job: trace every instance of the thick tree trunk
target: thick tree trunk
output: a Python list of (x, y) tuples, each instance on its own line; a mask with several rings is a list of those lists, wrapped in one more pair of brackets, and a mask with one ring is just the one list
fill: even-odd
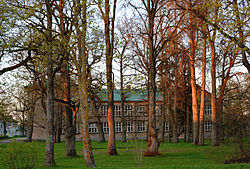
[(95, 164), (93, 155), (92, 150), (90, 137), (88, 129), (88, 121), (89, 117), (88, 112), (89, 112), (88, 103), (88, 93), (86, 83), (86, 68), (82, 68), (83, 71), (79, 77), (79, 82), (78, 80), (79, 85), (80, 103), (80, 112), (82, 116), (82, 136), (83, 140), (84, 156), (85, 165), (88, 167), (96, 167)]
[(96, 125), (98, 130), (99, 142), (105, 142), (105, 138), (103, 130), (103, 126), (101, 120), (99, 116), (96, 117), (97, 120)]
[(96, 122), (95, 123), (98, 130), (99, 142), (105, 142), (105, 139), (103, 129), (102, 123), (99, 115), (97, 106), (95, 102), (95, 98), (96, 99), (92, 94), (90, 97), (90, 100), (93, 112), (95, 119)]
[(195, 73), (194, 58), (190, 58), (192, 59), (191, 62), (191, 77), (192, 93), (192, 103), (193, 119), (193, 144), (197, 144), (198, 142), (198, 113), (197, 98), (197, 94), (195, 78)]
[(158, 135), (156, 125), (156, 109), (155, 111), (156, 103), (156, 85), (155, 81), (156, 77), (156, 64), (154, 46), (154, 41), (153, 43), (154, 37), (154, 24), (155, 12), (153, 8), (150, 0), (147, 0), (147, 5), (148, 19), (148, 36), (149, 62), (148, 83), (149, 84), (148, 91), (149, 92), (148, 97), (148, 130), (147, 149), (144, 155), (149, 156), (154, 156), (159, 154), (158, 151), (159, 146)]
[(28, 142), (32, 142), (33, 128), (34, 119), (34, 115), (32, 114), (34, 114), (34, 110), (32, 109), (28, 116), (28, 120), (27, 133), (27, 140)]
[(205, 101), (205, 89), (206, 73), (205, 75), (206, 71), (206, 38), (203, 38), (203, 49), (202, 66), (202, 77), (201, 94), (200, 111), (200, 120), (199, 137), (199, 143), (197, 144), (201, 145), (204, 145), (204, 117)]
[(47, 92), (46, 111), (47, 115), (46, 124), (46, 143), (45, 162), (46, 166), (50, 167), (55, 165), (54, 156), (54, 81), (53, 68), (52, 49), (52, 22), (52, 2), (48, 0), (45, 1), (46, 4), (47, 20), (47, 43), (49, 50), (48, 48), (47, 63)]
[(56, 134), (55, 138), (55, 142), (58, 143), (62, 142), (61, 141), (62, 126), (62, 116), (61, 105), (57, 105), (56, 116), (56, 130), (55, 134)]
[(52, 57), (48, 58), (47, 73), (47, 99), (46, 106), (47, 110), (46, 129), (46, 166), (51, 166), (55, 165), (54, 156), (54, 79), (52, 74), (53, 72), (52, 68), (53, 64), (51, 58)]
[[(191, 72), (190, 70), (191, 76), (191, 80), (192, 94), (192, 102), (193, 122), (193, 144), (198, 144), (199, 131), (198, 120), (198, 113), (197, 96), (196, 82), (195, 73), (195, 43), (194, 38), (195, 40), (195, 35), (194, 31), (195, 30), (191, 30), (190, 40), (190, 44), (191, 54), (189, 55), (190, 59), (190, 66)], [(190, 20), (194, 19), (195, 18), (190, 18)], [(192, 29), (192, 27), (190, 28)]]
[(86, 48), (86, 43), (87, 21), (87, 0), (83, 0), (81, 4), (77, 4), (77, 8), (76, 11), (81, 11), (82, 17), (82, 24), (81, 26), (77, 25), (76, 26), (78, 45), (78, 50), (79, 54), (78, 63), (76, 63), (78, 72), (78, 85), (80, 104), (80, 108), (79, 108), (81, 116), (82, 124), (81, 122), (82, 132), (82, 137), (84, 153), (84, 161), (86, 166), (89, 167), (96, 167), (92, 151), (91, 142), (89, 133), (88, 128), (89, 113), (88, 100), (87, 79), (87, 66), (88, 60)]
[[(75, 127), (73, 123), (74, 122), (73, 117), (73, 113), (69, 105), (65, 105), (63, 108), (64, 115), (65, 119), (65, 142), (66, 146), (65, 147), (65, 151), (66, 157), (73, 157), (77, 155), (75, 147)], [(63, 92), (63, 100), (69, 104), (71, 95), (70, 86), (70, 78), (68, 62), (66, 59), (62, 67), (62, 74)]]
[[(114, 111), (113, 92), (113, 75), (112, 70), (113, 50), (113, 40), (114, 33), (113, 35), (114, 27), (114, 19), (115, 13), (113, 13), (112, 21), (111, 40), (110, 42), (110, 23), (109, 19), (110, 7), (109, 0), (105, 0), (105, 14), (104, 18), (105, 32), (106, 54), (106, 77), (107, 81), (108, 101), (108, 120), (109, 132), (109, 136), (107, 150), (107, 154), (110, 155), (117, 155), (115, 136), (114, 116)], [(116, 3), (114, 3), (114, 10), (115, 12), (115, 7)]]

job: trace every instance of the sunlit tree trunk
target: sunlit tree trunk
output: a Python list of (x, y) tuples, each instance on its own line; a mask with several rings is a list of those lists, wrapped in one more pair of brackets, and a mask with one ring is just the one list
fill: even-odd
[(62, 75), (63, 91), (63, 100), (68, 104), (63, 106), (63, 112), (65, 120), (65, 145), (66, 143), (65, 152), (67, 157), (73, 157), (77, 155), (76, 153), (75, 144), (75, 132), (74, 119), (72, 110), (70, 106), (71, 93), (70, 86), (70, 82), (69, 61), (69, 57), (70, 57), (66, 47), (68, 44), (70, 39), (69, 32), (70, 32), (66, 27), (64, 12), (65, 2), (64, 0), (60, 0), (59, 7), (60, 28), (62, 40), (62, 43), (66, 45), (62, 52), (64, 59), (61, 71), (62, 71), (61, 77)]
[(194, 34), (193, 29), (191, 33), (190, 44), (191, 51), (190, 60), (191, 78), (192, 96), (192, 102), (193, 120), (193, 144), (197, 144), (198, 142), (198, 113), (197, 96), (196, 82), (195, 73), (195, 58), (194, 41)]
[[(65, 119), (65, 141), (66, 145), (65, 150), (67, 158), (68, 157), (76, 156), (75, 141), (75, 129), (73, 121), (73, 113), (69, 105), (65, 105), (63, 110)], [(69, 67), (67, 61), (64, 61), (62, 73), (63, 90), (63, 97), (65, 102), (69, 103), (70, 101), (70, 94), (71, 96), (70, 87), (70, 80)]]
[[(173, 141), (174, 143), (178, 143), (179, 142), (178, 138), (177, 121), (177, 94), (178, 90), (177, 92), (178, 78), (178, 73), (177, 69), (178, 59), (176, 54), (174, 59), (175, 60), (174, 67), (175, 80), (174, 81), (174, 97), (173, 112), (173, 116), (172, 120), (173, 119), (172, 123), (173, 127)], [(176, 53), (176, 47), (174, 44), (174, 52)]]
[(154, 9), (153, 4), (154, 3), (149, 0), (147, 0), (147, 4), (148, 24), (148, 40), (149, 60), (149, 64), (148, 81), (149, 85), (148, 86), (148, 93), (149, 91), (148, 98), (148, 130), (147, 149), (144, 155), (149, 155), (151, 156), (158, 155), (159, 142), (156, 127), (156, 115), (155, 117), (156, 112), (155, 108), (156, 104), (156, 85), (155, 81), (156, 77), (156, 64), (154, 46), (153, 39), (154, 41), (154, 28), (155, 8)]
[[(77, 5), (76, 13), (77, 12), (82, 14), (81, 24), (83, 25), (79, 26), (77, 23), (76, 27), (78, 44), (78, 53), (79, 53), (77, 66), (78, 76), (78, 86), (79, 90), (80, 106), (79, 108), (81, 116), (82, 124), (82, 137), (84, 153), (84, 161), (86, 166), (89, 167), (96, 167), (92, 151), (91, 142), (89, 133), (88, 128), (89, 113), (88, 100), (87, 79), (87, 64), (88, 60), (87, 58), (86, 43), (87, 21), (87, 0), (82, 0), (81, 5), (79, 2)], [(76, 61), (76, 57), (74, 60)]]
[(203, 48), (202, 65), (202, 77), (201, 94), (200, 111), (200, 121), (199, 126), (200, 124), (199, 131), (199, 142), (198, 144), (200, 145), (204, 145), (204, 118), (205, 102), (205, 89), (206, 73), (205, 75), (206, 71), (206, 39), (204, 36), (203, 41)]
[(215, 146), (218, 145), (219, 145), (217, 134), (217, 122), (218, 118), (216, 110), (216, 71), (215, 73), (216, 66), (215, 53), (215, 49), (214, 42), (210, 42), (211, 52), (211, 80), (212, 85), (211, 100), (211, 104), (212, 128), (212, 142), (211, 144)]
[(114, 101), (113, 91), (114, 87), (113, 82), (113, 77), (112, 67), (113, 55), (114, 35), (114, 26), (115, 16), (116, 4), (116, 0), (114, 0), (113, 8), (112, 25), (111, 30), (110, 27), (110, 4), (109, 0), (105, 0), (105, 14), (102, 10), (101, 6), (99, 4), (99, 9), (101, 10), (104, 22), (105, 30), (105, 34), (106, 54), (106, 77), (107, 81), (108, 101), (108, 116), (109, 136), (107, 150), (107, 154), (110, 155), (116, 155), (118, 154), (116, 148), (115, 136), (114, 119), (114, 104), (113, 99)]

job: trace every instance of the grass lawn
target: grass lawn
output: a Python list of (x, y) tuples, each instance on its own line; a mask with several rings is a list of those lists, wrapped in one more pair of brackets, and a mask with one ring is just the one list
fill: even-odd
[[(190, 143), (181, 143), (176, 144), (172, 143), (161, 143), (159, 151), (163, 155), (154, 157), (142, 157), (142, 168), (152, 169), (179, 168), (201, 169), (210, 168), (208, 169), (221, 168), (233, 169), (238, 168), (243, 168), (250, 169), (250, 164), (223, 164), (222, 162), (230, 157), (233, 152), (234, 146), (226, 144), (220, 146), (214, 147), (209, 145), (208, 143), (204, 146), (197, 146)], [(138, 164), (136, 161), (136, 156), (141, 154), (140, 151), (145, 149), (145, 142), (138, 140), (136, 141), (129, 141), (128, 148), (128, 153), (126, 144), (119, 141), (117, 141), (117, 148), (119, 155), (117, 156), (107, 156), (106, 153), (107, 142), (105, 143), (99, 143), (95, 141), (92, 141), (92, 145), (93, 149), (95, 162), (98, 168), (104, 168), (108, 169), (117, 168), (123, 169), (132, 168), (137, 168)], [(83, 156), (82, 144), (79, 140), (76, 144), (77, 154), (78, 152), (79, 157), (73, 158), (65, 158), (65, 142), (55, 144), (55, 158), (56, 166), (52, 168), (65, 169), (75, 169), (86, 168), (84, 163)], [(38, 153), (38, 162), (35, 168), (37, 169), (42, 168), (47, 168), (44, 166), (45, 152), (45, 142), (37, 142)], [(5, 168), (2, 162), (4, 157), (4, 153), (3, 153), (7, 146), (7, 144), (0, 144), (0, 169)], [(23, 144), (29, 144), (28, 142)]]

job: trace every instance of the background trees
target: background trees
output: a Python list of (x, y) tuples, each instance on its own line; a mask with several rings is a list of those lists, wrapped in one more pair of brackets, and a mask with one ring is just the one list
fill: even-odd
[[(249, 64), (248, 60), (249, 50), (246, 43), (249, 36), (249, 2), (244, 0), (240, 1), (176, 1), (151, 0), (131, 1), (103, 1), (98, 0), (91, 2), (84, 1), (52, 0), (42, 0), (38, 1), (1, 1), (0, 6), (1, 24), (0, 31), (0, 75), (2, 80), (7, 72), (25, 65), (30, 77), (27, 81), (32, 81), (40, 90), (33, 99), (40, 98), (47, 117), (47, 132), (46, 165), (51, 166), (55, 164), (53, 154), (54, 134), (54, 110), (59, 118), (64, 113), (66, 128), (66, 156), (75, 156), (75, 140), (74, 119), (79, 106), (83, 128), (83, 141), (86, 166), (95, 167), (88, 130), (88, 119), (90, 100), (93, 112), (98, 112), (98, 97), (97, 93), (101, 90), (107, 90), (109, 101), (108, 117), (109, 129), (109, 140), (106, 154), (117, 155), (115, 139), (113, 91), (116, 86), (115, 81), (121, 81), (120, 87), (123, 95), (124, 75), (135, 75), (136, 82), (130, 81), (131, 88), (137, 88), (148, 89), (148, 125), (147, 148), (145, 155), (157, 155), (159, 146), (158, 136), (160, 130), (162, 141), (164, 140), (163, 130), (165, 118), (169, 121), (174, 140), (177, 144), (179, 135), (185, 133), (185, 140), (189, 141), (190, 126), (191, 120), (193, 126), (192, 133), (192, 144), (204, 145), (204, 108), (209, 98), (212, 106), (212, 145), (218, 145), (229, 125), (224, 118), (227, 112), (236, 112), (235, 103), (230, 101), (227, 97), (228, 82), (246, 71), (238, 61), (241, 60), (249, 73)], [(155, 105), (156, 91), (162, 92), (164, 102), (162, 114), (161, 131), (157, 125)], [(131, 13), (121, 17), (120, 22), (125, 25), (116, 29), (116, 14), (120, 16), (125, 7)], [(1, 91), (1, 109), (6, 113), (12, 105), (8, 105), (2, 96), (7, 92)], [(104, 141), (99, 113), (95, 113), (97, 126), (100, 131), (100, 141)], [(120, 56), (120, 68), (119, 72), (113, 62), (115, 56)], [(65, 107), (61, 110), (53, 105), (56, 100), (58, 105)], [(1, 113), (1, 121), (7, 117), (11, 117)], [(55, 138), (60, 138), (60, 127), (56, 130), (59, 135)], [(61, 124), (62, 119), (57, 118), (56, 123)], [(58, 87), (58, 91), (54, 91), (55, 83)], [(192, 110), (192, 121), (190, 117), (190, 106)], [(125, 130), (123, 130), (123, 141), (125, 141)], [(102, 65), (106, 65), (106, 73), (101, 73), (105, 70)], [(57, 81), (61, 81), (64, 85), (58, 85)], [(116, 80), (118, 72), (121, 79)], [(209, 92), (211, 97), (207, 97), (206, 92)], [(225, 99), (227, 108), (223, 107)], [(24, 98), (18, 101), (24, 103)], [(206, 75), (209, 70), (211, 76)], [(240, 70), (236, 66), (241, 65)], [(242, 114), (247, 110), (241, 110)], [(27, 120), (23, 118), (19, 122)], [(185, 128), (181, 127), (185, 122)], [(249, 124), (245, 123), (243, 127)], [(240, 100), (238, 96), (236, 100)]]

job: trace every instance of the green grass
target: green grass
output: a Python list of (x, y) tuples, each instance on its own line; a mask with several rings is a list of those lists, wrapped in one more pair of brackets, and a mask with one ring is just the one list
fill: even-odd
[[(250, 164), (223, 164), (222, 162), (227, 159), (233, 154), (234, 146), (230, 144), (224, 144), (220, 146), (214, 147), (209, 145), (209, 142), (204, 146), (197, 146), (190, 143), (184, 143), (182, 142), (177, 144), (171, 143), (162, 143), (159, 150), (162, 155), (154, 157), (142, 157), (142, 168), (153, 169), (178, 168), (203, 169), (226, 168), (228, 169), (243, 168), (250, 169)], [(123, 169), (132, 168), (137, 168), (136, 157), (136, 143), (133, 141), (129, 141), (129, 152), (126, 151), (126, 144), (119, 141), (117, 141), (117, 150), (119, 154), (118, 156), (110, 156), (106, 155), (106, 151), (107, 143), (99, 143), (95, 141), (92, 141), (92, 145), (93, 149), (95, 162), (98, 168), (104, 168), (108, 169), (117, 168)], [(65, 158), (65, 143), (59, 143), (55, 144), (55, 160), (56, 164), (55, 169), (75, 169), (86, 168), (84, 162), (83, 156), (82, 143), (78, 141), (76, 144), (77, 154), (78, 152), (79, 157), (73, 158)], [(47, 168), (44, 166), (45, 152), (45, 142), (37, 142), (38, 152), (39, 150), (38, 161), (36, 168)], [(3, 152), (7, 145), (8, 144), (2, 144), (0, 147), (0, 169), (4, 168), (4, 166), (1, 162), (4, 157), (4, 153)], [(137, 150), (140, 150), (142, 140), (137, 140)], [(142, 149), (145, 150), (145, 142), (143, 142)], [(23, 144), (29, 144), (28, 142)]]

